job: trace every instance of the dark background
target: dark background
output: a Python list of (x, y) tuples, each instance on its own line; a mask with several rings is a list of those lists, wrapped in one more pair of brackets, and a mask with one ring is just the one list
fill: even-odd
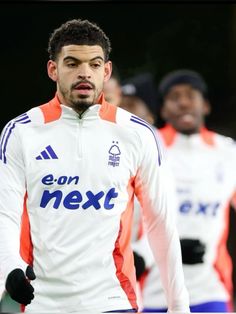
[(5, 114), (1, 114), (0, 126), (4, 125), (8, 120), (33, 106), (46, 101), (54, 95), (54, 85), (47, 76), (46, 70), (48, 37), (52, 30), (68, 19), (75, 18), (86, 18), (99, 24), (111, 39), (113, 49), (111, 56), (112, 61), (118, 66), (122, 80), (141, 72), (150, 72), (154, 77), (156, 85), (167, 71), (179, 68), (191, 68), (201, 73), (205, 78), (209, 86), (209, 94), (213, 110), (207, 121), (209, 127), (236, 138), (236, 94), (235, 90), (236, 82), (236, 51), (235, 47), (236, 35), (236, 4), (223, 3), (213, 4), (181, 3), (125, 2), (112, 1), (100, 2), (73, 2), (51, 1), (33, 2), (0, 2), (0, 27), (1, 33), (0, 76), (2, 111), (6, 110)]
[[(11, 119), (34, 106), (44, 103), (54, 96), (55, 90), (54, 83), (48, 78), (46, 70), (48, 37), (51, 32), (62, 23), (69, 19), (76, 18), (86, 18), (99, 24), (104, 30), (111, 40), (113, 49), (110, 59), (117, 65), (122, 81), (142, 72), (151, 73), (157, 86), (162, 76), (169, 71), (181, 68), (190, 68), (201, 73), (209, 85), (209, 96), (212, 106), (212, 113), (207, 119), (208, 127), (236, 139), (236, 26), (236, 3), (157, 3), (144, 1), (140, 2), (101, 1), (75, 2), (49, 1), (35, 2), (15, 2), (9, 1), (0, 3), (0, 63), (1, 109), (0, 124), (1, 128)], [(236, 269), (235, 229), (236, 223), (235, 215), (231, 209), (231, 218), (229, 248), (234, 260), (234, 268)], [(234, 283), (236, 277), (234, 273)]]

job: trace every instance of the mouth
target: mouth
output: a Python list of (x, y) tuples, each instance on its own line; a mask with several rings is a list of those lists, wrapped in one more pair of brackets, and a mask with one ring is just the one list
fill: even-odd
[(93, 90), (93, 86), (89, 83), (78, 83), (80, 84), (76, 84), (73, 88), (75, 90), (79, 92), (79, 94), (84, 95), (89, 95), (92, 90)]
[(193, 115), (188, 113), (180, 115), (179, 115), (178, 119), (183, 123), (191, 123), (195, 121), (195, 119)]

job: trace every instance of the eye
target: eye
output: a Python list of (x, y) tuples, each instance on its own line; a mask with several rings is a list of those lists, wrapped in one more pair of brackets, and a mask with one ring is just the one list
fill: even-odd
[(99, 68), (101, 65), (101, 63), (97, 62), (94, 63), (93, 64), (92, 62), (91, 67), (95, 68)]
[(74, 62), (69, 62), (68, 64), (67, 62), (67, 67), (72, 68), (76, 67), (76, 63)]

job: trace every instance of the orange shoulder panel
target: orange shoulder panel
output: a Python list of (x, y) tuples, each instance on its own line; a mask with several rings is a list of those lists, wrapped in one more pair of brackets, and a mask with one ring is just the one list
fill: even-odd
[(47, 103), (44, 104), (40, 106), (41, 111), (42, 110), (44, 117), (45, 124), (46, 123), (51, 122), (59, 119), (61, 115), (61, 108), (59, 100), (56, 94), (55, 96), (52, 100)]

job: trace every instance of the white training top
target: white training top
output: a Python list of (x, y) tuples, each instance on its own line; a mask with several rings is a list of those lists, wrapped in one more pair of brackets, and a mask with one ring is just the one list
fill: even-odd
[[(229, 213), (229, 204), (236, 189), (236, 146), (232, 139), (209, 131), (202, 127), (200, 134), (196, 134), (189, 136), (177, 133), (170, 125), (168, 125), (160, 130), (160, 135), (166, 145), (165, 149), (165, 153), (173, 174), (176, 180), (178, 204), (177, 219), (177, 225), (180, 238), (200, 239), (206, 246), (206, 252), (204, 256), (204, 263), (192, 265), (184, 265), (184, 272), (186, 285), (189, 292), (191, 305), (214, 301), (221, 301), (228, 302), (232, 296), (232, 264), (226, 247), (229, 224), (228, 225)], [(145, 281), (143, 293), (143, 303), (144, 307), (155, 308), (162, 308), (166, 307), (166, 302), (164, 293), (160, 282), (158, 268), (153, 265)]]
[(32, 109), (9, 122), (1, 134), (0, 150), (0, 267), (5, 279), (10, 271), (19, 267), (25, 270), (28, 263), (33, 265), (37, 279), (31, 282), (35, 289), (35, 297), (31, 304), (26, 307), (26, 312), (34, 313), (85, 312), (98, 312), (136, 308), (134, 261), (130, 243), (134, 192), (142, 204), (144, 218), (151, 246), (162, 275), (170, 312), (189, 312), (188, 294), (184, 284), (178, 235), (172, 213), (173, 209), (171, 183), (166, 175), (165, 161), (161, 159), (160, 147), (151, 126), (144, 121), (122, 109), (109, 104), (101, 96), (101, 104), (91, 106), (80, 119), (76, 112), (68, 107), (60, 104), (57, 96), (47, 104)]

